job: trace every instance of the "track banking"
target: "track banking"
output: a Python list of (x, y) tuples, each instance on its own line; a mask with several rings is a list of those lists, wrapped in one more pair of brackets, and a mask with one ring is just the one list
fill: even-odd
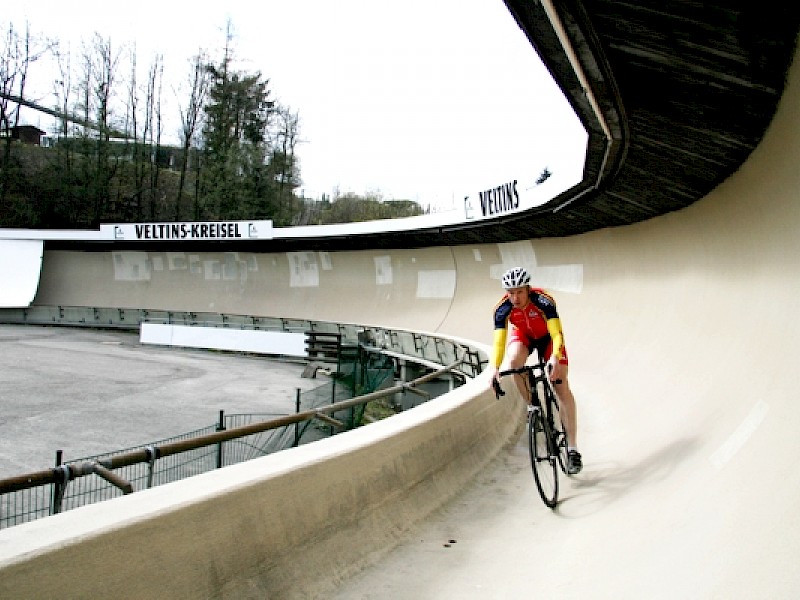
[(212, 223), (165, 223), (139, 224), (135, 225), (135, 232), (137, 240), (162, 240), (167, 239), (171, 240), (188, 239), (226, 239), (243, 237), (241, 233), (237, 222), (216, 222)]

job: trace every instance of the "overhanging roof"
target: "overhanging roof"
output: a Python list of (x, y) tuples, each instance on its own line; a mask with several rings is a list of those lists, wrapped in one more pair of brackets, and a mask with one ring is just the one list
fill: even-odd
[[(583, 183), (538, 209), (491, 222), (440, 231), (436, 243), (456, 244), (567, 236), (607, 227), (627, 225), (683, 208), (702, 198), (739, 168), (762, 138), (771, 121), (784, 87), (786, 73), (793, 58), (800, 19), (800, 7), (797, 3), (728, 1), (718, 2), (648, 0), (626, 1), (612, 0), (535, 2), (528, 0), (504, 0), (510, 11), (591, 134)], [(423, 241), (420, 234), (407, 240), (413, 244)]]

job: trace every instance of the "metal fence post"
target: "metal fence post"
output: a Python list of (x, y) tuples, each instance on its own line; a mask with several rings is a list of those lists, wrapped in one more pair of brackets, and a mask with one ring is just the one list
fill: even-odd
[[(296, 422), (294, 427), (295, 431), (294, 442), (293, 446), (296, 447), (299, 445), (300, 437), (300, 426), (299, 422)], [(301, 404), (301, 389), (296, 387), (296, 414), (300, 412)]]
[[(56, 504), (57, 499), (61, 497), (61, 493), (59, 487), (62, 484), (58, 483), (54, 483), (52, 487), (51, 501), (50, 510), (50, 514), (56, 514), (57, 511), (55, 510)], [(57, 450), (56, 453), (55, 464), (55, 468), (59, 468), (62, 464), (63, 456), (63, 450)]]
[[(223, 450), (223, 446), (224, 442), (219, 442), (217, 445), (217, 468), (222, 468), (224, 461)], [(217, 426), (216, 431), (225, 431), (224, 416), (224, 411), (220, 409), (219, 414), (219, 421)]]
[(147, 489), (151, 488), (153, 484), (155, 468), (155, 463), (158, 458), (158, 451), (155, 446), (152, 445), (145, 448), (146, 458), (147, 456), (148, 472), (146, 486)]
[(54, 470), (58, 473), (59, 482), (57, 486), (57, 492), (54, 497), (54, 502), (52, 508), (51, 514), (57, 514), (61, 512), (63, 505), (63, 500), (67, 485), (71, 477), (71, 470), (69, 465), (61, 465)]

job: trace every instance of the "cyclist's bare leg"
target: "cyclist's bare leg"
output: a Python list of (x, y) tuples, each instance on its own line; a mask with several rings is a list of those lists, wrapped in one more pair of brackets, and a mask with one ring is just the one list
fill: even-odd
[(570, 447), (577, 448), (577, 409), (575, 400), (568, 381), (568, 371), (565, 364), (564, 375), (560, 383), (554, 384), (554, 388), (558, 398), (562, 420)]
[[(511, 341), (506, 348), (506, 358), (509, 368), (513, 369), (520, 368), (525, 365), (527, 359), (530, 353), (527, 347), (522, 343), (518, 341)], [(514, 377), (515, 382), (522, 398), (528, 404), (530, 404), (530, 391), (528, 387), (528, 383), (525, 375), (521, 374), (515, 374)]]

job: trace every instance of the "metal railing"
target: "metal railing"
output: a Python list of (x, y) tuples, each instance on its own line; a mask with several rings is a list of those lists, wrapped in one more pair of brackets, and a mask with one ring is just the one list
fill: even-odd
[(477, 376), (489, 360), (485, 353), (444, 336), (439, 336), (400, 329), (344, 323), (262, 316), (227, 314), (201, 312), (140, 309), (125, 309), (102, 307), (87, 307), (37, 305), (24, 308), (0, 308), (0, 323), (9, 324), (57, 325), (99, 328), (136, 329), (143, 323), (179, 324), (254, 330), (296, 332), (316, 331), (340, 333), (343, 343), (360, 343), (407, 357), (411, 360), (426, 361), (440, 365), (448, 365), (458, 359), (463, 359), (458, 370), (470, 378)]
[(142, 447), (68, 462), (49, 469), (0, 480), (0, 528), (16, 525), (84, 505), (145, 489), (298, 445), (312, 423), (317, 422), (328, 428), (332, 434), (359, 426), (356, 410), (375, 400), (408, 392), (427, 400), (429, 395), (418, 386), (443, 375), (457, 373), (464, 361), (463, 357), (446, 366), (413, 380), (349, 399), (317, 405), (302, 411), (299, 390), (296, 413), (265, 420), (255, 420), (256, 415), (231, 415), (226, 419), (221, 411), (218, 425)]
[[(128, 482), (132, 491), (172, 481), (329, 435), (359, 424), (365, 405), (374, 398), (370, 393), (343, 407), (344, 399), (366, 391), (363, 383), (374, 378), (370, 373), (356, 374), (354, 366), (348, 377), (347, 369), (339, 369), (340, 379), (303, 394), (316, 394), (325, 408), (302, 410), (297, 400), (296, 414), (270, 421), (252, 422), (256, 415), (237, 415), (248, 422), (226, 423), (217, 425), (147, 446), (64, 463), (57, 459), (55, 468), (0, 481), (0, 528), (126, 493)], [(391, 357), (397, 364), (422, 366), (435, 372), (413, 381), (420, 383), (449, 372), (452, 379), (461, 381), (477, 376), (488, 361), (485, 352), (446, 337), (400, 329), (285, 318), (193, 312), (62, 306), (33, 306), (19, 309), (0, 309), (0, 323), (9, 324), (71, 326), (97, 328), (137, 329), (143, 322), (212, 326), (229, 328), (295, 332), (322, 331), (338, 333), (343, 344), (355, 345), (367, 352)], [(407, 400), (410, 395), (423, 402), (429, 398), (411, 383), (379, 391), (379, 398), (400, 395), (406, 408), (416, 404)], [(222, 436), (216, 441), (194, 447), (193, 443), (210, 435)]]

